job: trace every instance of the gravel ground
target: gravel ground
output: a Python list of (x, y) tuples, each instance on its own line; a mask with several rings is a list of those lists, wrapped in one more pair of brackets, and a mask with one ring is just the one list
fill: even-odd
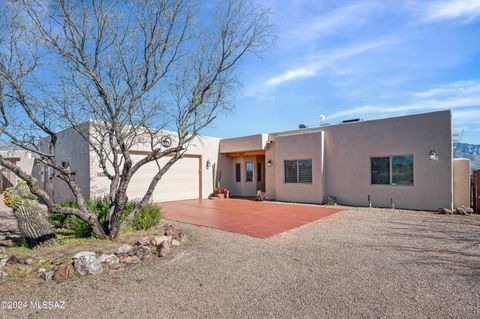
[(26, 317), (85, 318), (410, 318), (480, 318), (480, 218), (476, 216), (448, 216), (425, 212), (373, 209), (351, 209), (266, 240), (195, 226), (178, 224), (190, 234), (190, 242), (178, 248), (168, 257), (93, 278), (76, 278), (59, 284), (47, 283), (32, 287), (24, 287), (5, 293), (0, 299), (28, 301), (65, 301), (65, 310), (37, 310), (30, 307), (24, 311), (0, 310), (0, 316), (6, 318)]

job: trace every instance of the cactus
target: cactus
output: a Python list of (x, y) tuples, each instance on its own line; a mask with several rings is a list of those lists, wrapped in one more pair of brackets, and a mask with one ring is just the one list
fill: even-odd
[(35, 195), (31, 193), (27, 185), (24, 181), (20, 181), (16, 187), (7, 188), (4, 193), (4, 201), (7, 206), (13, 208), (13, 213), (17, 221), (20, 232), (25, 239), (29, 247), (45, 246), (55, 244), (56, 242), (56, 235), (54, 230), (47, 218), (47, 215), (42, 210), (38, 203)]

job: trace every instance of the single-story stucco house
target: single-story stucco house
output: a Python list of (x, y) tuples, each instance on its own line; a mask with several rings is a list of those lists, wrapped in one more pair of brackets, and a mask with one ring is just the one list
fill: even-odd
[[(221, 185), (227, 187), (234, 196), (254, 196), (258, 190), (265, 191), (271, 199), (294, 202), (321, 203), (325, 196), (333, 195), (344, 205), (389, 207), (393, 204), (398, 208), (432, 210), (442, 207), (469, 206), (469, 160), (452, 160), (452, 137), (451, 112), (447, 110), (435, 112), (375, 120), (351, 122), (289, 131), (232, 138), (198, 137), (189, 147), (185, 156), (170, 169), (159, 183), (153, 195), (153, 201), (157, 202), (188, 199), (207, 198), (213, 191), (215, 169)], [(74, 130), (68, 129), (61, 132), (55, 156), (60, 161), (65, 161), (74, 170), (85, 197), (95, 197), (107, 193), (109, 181), (102, 173), (95, 154), (86, 142)], [(132, 179), (128, 191), (129, 199), (140, 198), (144, 193), (157, 166), (151, 163), (142, 168)], [(61, 180), (49, 178), (47, 170), (35, 169), (37, 177), (56, 200), (64, 200), (71, 196), (69, 190)], [(131, 151), (132, 157), (140, 159), (149, 153), (140, 146)]]

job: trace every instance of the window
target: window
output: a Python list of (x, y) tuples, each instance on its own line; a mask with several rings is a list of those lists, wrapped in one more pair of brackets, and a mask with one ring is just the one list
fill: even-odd
[(398, 156), (392, 157), (392, 184), (397, 185), (413, 185), (413, 156)]
[(390, 157), (372, 157), (371, 160), (371, 184), (390, 184)]
[(308, 160), (284, 160), (285, 176), (285, 183), (303, 183), (312, 184), (312, 160), (310, 159)]
[(263, 163), (259, 162), (257, 164), (257, 180), (259, 183), (262, 179), (262, 164)]
[(253, 163), (249, 162), (248, 162), (246, 163), (245, 164), (245, 170), (246, 178), (246, 182), (252, 182), (253, 180)]
[(235, 166), (235, 176), (236, 182), (240, 182), (241, 180), (241, 167), (240, 163), (236, 163)]
[(396, 185), (413, 185), (413, 155), (401, 155), (403, 156), (380, 157), (371, 157), (371, 184)]

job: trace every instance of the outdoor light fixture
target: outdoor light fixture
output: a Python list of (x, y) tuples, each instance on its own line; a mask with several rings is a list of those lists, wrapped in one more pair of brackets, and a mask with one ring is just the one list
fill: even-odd
[(431, 151), (430, 149), (429, 155), (429, 159), (433, 161), (437, 161), (438, 159), (438, 155), (436, 151), (432, 149)]
[(207, 160), (206, 163), (206, 169), (208, 170), (210, 168), (211, 164), (210, 160)]
[(272, 160), (270, 159), (268, 159), (267, 164), (267, 166), (271, 166), (272, 164)]

